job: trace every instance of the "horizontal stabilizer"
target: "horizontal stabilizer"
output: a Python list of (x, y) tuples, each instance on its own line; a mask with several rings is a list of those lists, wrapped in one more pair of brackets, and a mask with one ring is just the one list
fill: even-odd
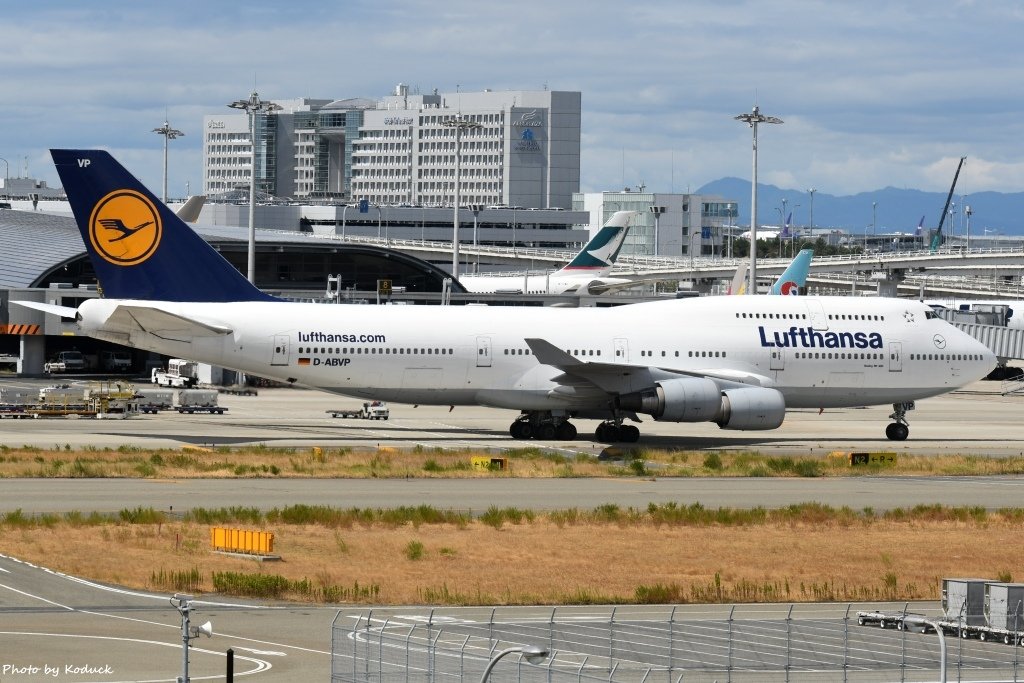
[(77, 314), (77, 308), (39, 302), (19, 300), (10, 300), (9, 303), (55, 315), (66, 318), (75, 318)]

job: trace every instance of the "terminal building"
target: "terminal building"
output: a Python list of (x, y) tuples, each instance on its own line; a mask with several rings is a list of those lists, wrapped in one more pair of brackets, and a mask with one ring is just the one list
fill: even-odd
[[(256, 185), (259, 192), (298, 200), (323, 199), (344, 202), (364, 200), (376, 205), (454, 206), (458, 181), (460, 202), (469, 205), (569, 209), (580, 182), (581, 93), (565, 91), (496, 91), (418, 94), (400, 84), (391, 95), (375, 100), (360, 98), (333, 100), (304, 98), (274, 102), (280, 109), (253, 116), (256, 143)], [(249, 186), (252, 152), (248, 113), (206, 115), (203, 120), (203, 192), (209, 196)], [(457, 137), (457, 131), (445, 123), (459, 117), (472, 124)]]

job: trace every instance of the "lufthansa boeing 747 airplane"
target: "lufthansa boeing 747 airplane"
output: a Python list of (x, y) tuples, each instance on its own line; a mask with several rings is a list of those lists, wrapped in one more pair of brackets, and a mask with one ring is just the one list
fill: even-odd
[(259, 291), (105, 151), (54, 150), (52, 154), (97, 274), (104, 297), (83, 302), (77, 309), (41, 304), (32, 307), (75, 318), (83, 334), (125, 345), (227, 367), (285, 382), (361, 398), (425, 404), (489, 406), (519, 411), (509, 430), (513, 438), (572, 439), (578, 432), (571, 419), (598, 419), (597, 440), (637, 442), (639, 415), (670, 422), (713, 422), (726, 430), (768, 430), (780, 427), (788, 409), (894, 404), (887, 437), (900, 441), (909, 435), (906, 414), (917, 400), (948, 392), (985, 376), (996, 364), (992, 353), (979, 342), (941, 320), (924, 304), (910, 300), (831, 297), (737, 296), (679, 299), (607, 308), (542, 308), (459, 306), (355, 306), (284, 302)]

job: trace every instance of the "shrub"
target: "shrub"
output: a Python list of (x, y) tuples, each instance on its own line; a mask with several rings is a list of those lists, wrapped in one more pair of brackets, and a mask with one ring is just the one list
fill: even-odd
[(424, 547), (422, 543), (414, 540), (408, 543), (404, 551), (407, 558), (411, 561), (416, 561), (422, 559), (424, 552)]
[(720, 471), (723, 467), (721, 456), (715, 452), (711, 452), (704, 457), (703, 464), (704, 468), (713, 471)]

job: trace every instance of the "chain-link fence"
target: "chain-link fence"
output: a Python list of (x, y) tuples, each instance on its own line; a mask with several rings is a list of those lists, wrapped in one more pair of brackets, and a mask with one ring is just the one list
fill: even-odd
[[(332, 629), (332, 683), (456, 683), (479, 680), (489, 662), (505, 649), (526, 646), (545, 648), (550, 655), (539, 664), (530, 664), (522, 654), (513, 651), (496, 663), (489, 678), (492, 682), (609, 683), (853, 682), (918, 682), (939, 680), (941, 635), (859, 623), (858, 610), (904, 613), (907, 605), (882, 605), (799, 604), (795, 605), (560, 607), (504, 608), (397, 608), (339, 611)], [(1021, 663), (1024, 653), (1016, 640), (1011, 644), (946, 636), (948, 681), (1024, 681)], [(937, 607), (924, 610), (918, 605), (910, 611), (938, 615)]]

